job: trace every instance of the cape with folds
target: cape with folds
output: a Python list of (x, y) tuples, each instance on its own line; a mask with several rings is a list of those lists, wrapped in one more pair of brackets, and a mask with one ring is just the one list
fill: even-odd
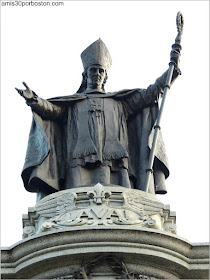
[[(48, 194), (62, 189), (62, 185), (65, 180), (66, 168), (66, 129), (67, 123), (41, 118), (37, 113), (33, 112), (33, 119), (29, 138), (28, 145), (24, 167), (21, 175), (26, 189), (31, 192), (38, 192), (44, 189)], [(134, 183), (133, 187), (141, 190), (143, 185), (145, 184), (146, 170), (148, 163), (149, 148), (151, 148), (154, 131), (153, 127), (157, 118), (158, 110), (158, 102), (153, 105), (145, 108), (137, 112), (127, 119), (128, 143), (128, 152), (129, 156), (128, 161), (128, 169), (130, 177)], [(168, 161), (162, 136), (160, 131), (156, 149), (152, 176), (155, 183), (155, 193), (166, 193), (165, 184), (165, 180), (169, 175)], [(48, 99), (52, 104), (60, 104), (70, 106), (76, 102), (85, 98), (85, 96), (80, 94), (74, 94), (74, 95), (59, 97)], [(127, 96), (131, 95), (135, 90), (124, 90), (117, 92), (104, 94), (104, 98), (108, 97), (117, 100), (122, 100)]]

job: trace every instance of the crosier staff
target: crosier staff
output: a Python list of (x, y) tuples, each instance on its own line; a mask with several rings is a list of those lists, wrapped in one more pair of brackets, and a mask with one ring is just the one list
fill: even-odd
[(146, 170), (147, 173), (146, 178), (146, 182), (144, 190), (148, 192), (151, 174), (153, 173), (153, 168), (152, 170), (155, 154), (155, 150), (159, 132), (160, 128), (160, 123), (162, 115), (166, 96), (168, 89), (170, 89), (171, 81), (175, 65), (178, 66), (178, 61), (179, 63), (181, 49), (182, 49), (180, 44), (181, 42), (181, 38), (183, 29), (184, 19), (183, 21), (183, 16), (179, 11), (177, 14), (176, 21), (178, 34), (175, 40), (175, 44), (172, 45), (172, 49), (170, 55), (170, 59), (169, 68), (163, 93), (162, 100), (159, 112), (157, 119), (157, 121), (154, 127), (155, 130), (149, 160), (148, 167)]

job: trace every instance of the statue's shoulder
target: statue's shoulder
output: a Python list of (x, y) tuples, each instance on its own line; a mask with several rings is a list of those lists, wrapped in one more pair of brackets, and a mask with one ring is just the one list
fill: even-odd
[(128, 97), (133, 94), (141, 92), (142, 89), (138, 88), (134, 88), (136, 89), (125, 89), (118, 91), (112, 94), (116, 97), (114, 98), (121, 99)]
[(84, 92), (80, 93), (76, 93), (71, 95), (61, 96), (56, 97), (47, 99), (49, 101), (53, 103), (60, 104), (58, 103), (62, 104), (64, 102), (73, 102), (83, 100), (87, 98), (95, 97), (108, 98), (116, 98), (118, 99), (125, 98), (131, 94), (135, 93), (136, 92), (141, 90), (139, 89), (123, 89), (123, 90), (112, 92), (101, 93), (88, 94)]
[(60, 103), (67, 102), (71, 102), (84, 99), (86, 98), (86, 96), (82, 94), (75, 93), (75, 94), (63, 96), (60, 96), (52, 98), (46, 99), (49, 101), (53, 103)]

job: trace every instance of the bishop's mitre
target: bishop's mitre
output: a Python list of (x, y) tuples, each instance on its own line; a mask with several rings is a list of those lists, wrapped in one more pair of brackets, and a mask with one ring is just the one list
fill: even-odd
[(86, 48), (81, 54), (81, 57), (84, 69), (86, 70), (90, 65), (94, 65), (94, 64), (103, 66), (107, 71), (110, 67), (112, 63), (111, 55), (110, 54), (108, 49), (102, 40), (99, 37), (99, 39)]

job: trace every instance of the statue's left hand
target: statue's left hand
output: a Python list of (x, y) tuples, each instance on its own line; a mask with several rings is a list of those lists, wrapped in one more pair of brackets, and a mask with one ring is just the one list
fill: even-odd
[(172, 84), (175, 79), (180, 75), (181, 75), (181, 72), (179, 68), (180, 57), (181, 53), (180, 55), (180, 50), (178, 48), (174, 48), (174, 50), (173, 48), (170, 54), (170, 61), (174, 64), (174, 68), (172, 77), (171, 84)]
[(179, 67), (180, 59), (181, 53), (180, 55), (180, 51), (177, 47), (177, 49), (172, 49), (172, 50), (170, 54), (170, 60), (174, 65), (174, 67), (178, 69)]
[(175, 81), (178, 76), (181, 75), (181, 72), (179, 68), (174, 68), (174, 70), (172, 76), (171, 84)]

